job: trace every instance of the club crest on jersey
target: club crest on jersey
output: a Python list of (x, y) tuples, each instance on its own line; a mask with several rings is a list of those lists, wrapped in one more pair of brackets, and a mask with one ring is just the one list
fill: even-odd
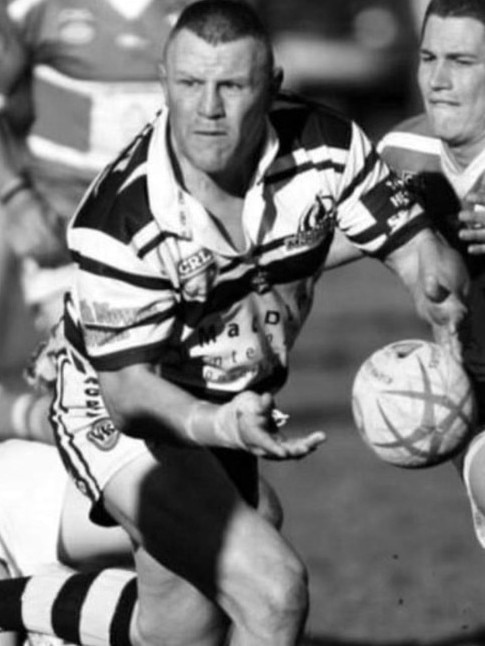
[(317, 195), (316, 199), (300, 218), (298, 228), (298, 232), (294, 235), (287, 237), (285, 241), (285, 246), (288, 251), (301, 247), (308, 246), (312, 246), (320, 242), (334, 231), (335, 227), (336, 211), (336, 204), (333, 197)]
[(186, 300), (204, 302), (214, 282), (217, 275), (217, 266), (212, 252), (204, 248), (201, 248), (190, 256), (180, 261), (177, 266), (177, 271), (179, 278), (183, 295)]
[(113, 449), (116, 445), (120, 437), (120, 433), (109, 418), (104, 418), (93, 424), (87, 435), (88, 440), (92, 442), (97, 448), (103, 451), (108, 451)]
[(86, 45), (93, 41), (95, 34), (95, 20), (93, 15), (88, 9), (62, 9), (58, 15), (58, 31), (60, 40), (71, 45)]

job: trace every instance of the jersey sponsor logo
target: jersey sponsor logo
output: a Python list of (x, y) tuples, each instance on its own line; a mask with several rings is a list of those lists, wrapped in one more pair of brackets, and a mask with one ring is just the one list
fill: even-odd
[(104, 418), (93, 424), (92, 428), (88, 431), (87, 436), (88, 440), (92, 442), (97, 448), (103, 451), (109, 451), (113, 449), (119, 441), (120, 433), (109, 418)]
[(301, 217), (299, 222), (298, 231), (295, 235), (286, 238), (285, 243), (286, 250), (289, 251), (302, 247), (315, 245), (319, 243), (326, 237), (332, 234), (335, 227), (336, 211), (336, 204), (335, 199), (331, 196), (325, 196), (317, 195), (316, 200), (310, 207)]
[(202, 248), (179, 262), (177, 266), (177, 272), (180, 280), (182, 292), (185, 299), (191, 301), (205, 301), (210, 290), (213, 285), (217, 275), (217, 267), (214, 256), (209, 250)]
[(58, 19), (58, 32), (60, 40), (71, 45), (86, 45), (92, 42), (95, 36), (95, 20), (93, 15), (89, 10), (83, 9), (64, 9), (59, 12)]
[(406, 186), (406, 182), (400, 177), (394, 176), (386, 180), (385, 185), (390, 191), (390, 201), (396, 209), (407, 209), (411, 206), (412, 200), (411, 196)]

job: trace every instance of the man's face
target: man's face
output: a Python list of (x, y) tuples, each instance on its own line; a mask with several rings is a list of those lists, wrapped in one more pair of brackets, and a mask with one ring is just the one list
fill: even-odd
[(480, 145), (485, 136), (485, 26), (480, 22), (472, 18), (461, 18), (432, 16), (428, 19), (421, 46), (418, 79), (425, 106), (436, 135), (441, 138), (451, 147), (469, 147), (475, 154), (474, 147)]
[(177, 155), (196, 169), (217, 178), (232, 177), (242, 165), (251, 163), (260, 146), (265, 129), (265, 117), (269, 103), (271, 81), (268, 74), (266, 53), (262, 44), (252, 38), (244, 38), (228, 43), (211, 45), (188, 30), (181, 30), (169, 46), (165, 62), (164, 88), (169, 109), (172, 140)]

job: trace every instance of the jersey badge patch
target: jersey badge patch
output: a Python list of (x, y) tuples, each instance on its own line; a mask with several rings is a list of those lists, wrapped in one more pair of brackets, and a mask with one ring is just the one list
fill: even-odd
[(87, 434), (87, 438), (99, 449), (103, 451), (110, 451), (115, 447), (120, 437), (120, 433), (109, 418), (104, 418), (93, 424), (92, 427)]
[(212, 252), (205, 248), (201, 248), (190, 256), (180, 261), (177, 266), (177, 271), (179, 278), (183, 295), (186, 300), (203, 302), (205, 301), (217, 275), (217, 266)]
[(297, 234), (285, 238), (285, 250), (290, 251), (300, 247), (313, 246), (319, 243), (328, 236), (332, 234), (335, 228), (336, 212), (336, 204), (333, 197), (317, 195), (316, 199), (300, 218)]

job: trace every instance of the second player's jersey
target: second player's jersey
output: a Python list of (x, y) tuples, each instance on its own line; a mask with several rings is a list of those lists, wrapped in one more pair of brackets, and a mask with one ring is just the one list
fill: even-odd
[(236, 250), (201, 204), (181, 188), (175, 177), (167, 148), (167, 111), (163, 112), (153, 127), (149, 127), (101, 177), (75, 216), (69, 231), (69, 244), (79, 268), (71, 300), (67, 308), (66, 329), (69, 340), (96, 370), (115, 370), (130, 364), (149, 362), (156, 365), (164, 377), (184, 387), (202, 393), (233, 393), (247, 388), (276, 390), (286, 381), (288, 354), (309, 312), (313, 299), (314, 285), (323, 268), (336, 226), (356, 245), (369, 255), (383, 256), (411, 238), (427, 223), (399, 180), (390, 173), (358, 127), (330, 111), (286, 97), (272, 111), (264, 150), (244, 203), (242, 218), (246, 248)]
[(139, 129), (154, 116), (163, 101), (158, 77), (158, 66), (162, 47), (169, 29), (165, 8), (168, 3), (161, 0), (12, 0), (9, 4), (9, 13), (27, 50), (32, 76), (32, 87), (35, 118), (28, 145), (42, 165), (42, 172), (54, 178), (65, 174), (84, 177), (89, 180), (114, 157)]
[(480, 155), (464, 170), (458, 169), (440, 140), (432, 134), (431, 128), (424, 114), (406, 121), (384, 137), (377, 148), (391, 167), (400, 174), (412, 191), (420, 198), (427, 213), (453, 246), (460, 250), (468, 266), (472, 279), (472, 288), (470, 298), (470, 315), (468, 321), (462, 332), (465, 362), (470, 371), (479, 383), (481, 389), (485, 389), (485, 263), (484, 257), (473, 257), (467, 254), (466, 247), (458, 238), (459, 224), (457, 216), (463, 202), (470, 191), (485, 179), (485, 151)]

